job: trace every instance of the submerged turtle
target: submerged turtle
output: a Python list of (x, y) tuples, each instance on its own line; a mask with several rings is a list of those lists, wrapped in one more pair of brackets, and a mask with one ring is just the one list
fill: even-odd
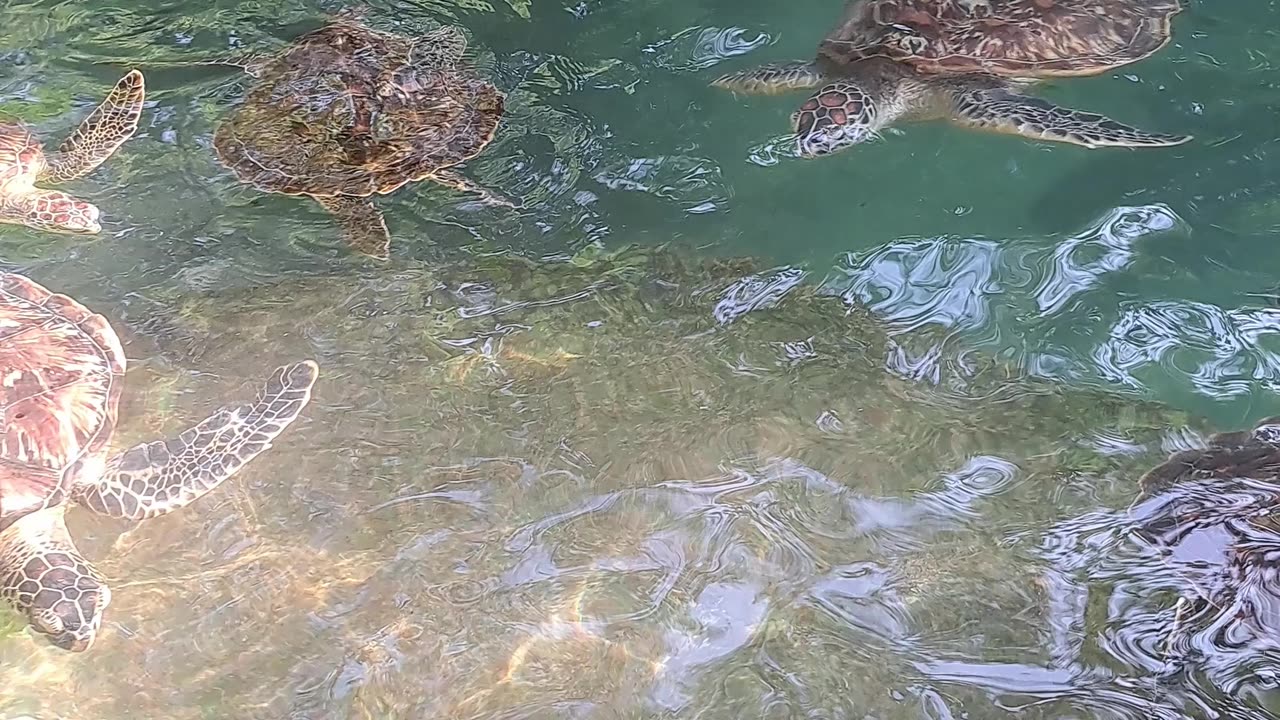
[(1061, 107), (1041, 98), (1023, 94), (1020, 90), (1045, 77), (1095, 75), (1148, 57), (1168, 43), (1172, 16), (1180, 11), (1178, 0), (849, 0), (842, 19), (821, 43), (815, 61), (774, 64), (721, 77), (712, 84), (733, 90), (773, 93), (802, 88), (818, 88), (792, 117), (800, 155), (808, 157), (828, 154), (866, 140), (898, 120), (949, 119), (964, 126), (1089, 147), (1118, 146), (1176, 146), (1192, 137), (1146, 132), (1100, 115)]
[(1175, 452), (1165, 461), (1142, 476), (1139, 482), (1143, 497), (1148, 497), (1181, 483), (1213, 479), (1249, 478), (1270, 481), (1280, 478), (1280, 416), (1262, 419), (1250, 430), (1217, 433), (1210, 437), (1205, 447)]
[(504, 110), (504, 98), (497, 88), (461, 65), (467, 42), (459, 29), (447, 26), (414, 39), (373, 30), (347, 19), (342, 19), (301, 37), (280, 54), (263, 61), (239, 63), (259, 79), (242, 105), (218, 127), (213, 141), (218, 156), (242, 180), (268, 192), (311, 196), (338, 219), (350, 244), (362, 253), (382, 258), (388, 255), (390, 237), (384, 219), (369, 196), (390, 193), (407, 183), (426, 179), (479, 194), (487, 201), (508, 206), (512, 204), (450, 169), (477, 154), (492, 140)]
[(87, 175), (114, 153), (116, 149), (136, 132), (144, 103), (145, 87), (143, 75), (135, 69), (119, 80), (109, 95), (52, 154), (46, 155), (40, 142), (24, 124), (14, 121), (0, 121), (0, 223), (21, 224), (34, 228), (58, 232), (92, 234), (100, 231), (98, 207), (62, 192), (35, 188), (36, 183), (68, 181)]
[(182, 508), (208, 493), (267, 448), (306, 406), (319, 368), (309, 360), (275, 370), (254, 403), (225, 408), (171, 439), (143, 443), (108, 458), (126, 362), (119, 340), (107, 321), (66, 296), (53, 294), (31, 280), (13, 273), (0, 276), (0, 393), (4, 413), (0, 447), (0, 597), (9, 602), (57, 647), (78, 652), (91, 647), (111, 596), (104, 579), (76, 549), (63, 520), (68, 503), (77, 503), (103, 515), (141, 521)]
[(1210, 630), (1211, 642), (1226, 644), (1214, 650), (1236, 652), (1265, 647), (1242, 641), (1251, 634), (1274, 637), (1278, 619), (1273, 610), (1280, 596), (1280, 470), (1280, 416), (1261, 420), (1250, 430), (1211, 435), (1205, 447), (1176, 452), (1140, 478), (1141, 500), (1132, 510), (1134, 536), (1150, 544), (1174, 568), (1187, 575), (1189, 589), (1179, 599), (1169, 640), (1175, 644), (1185, 639), (1182, 632), (1203, 624)]

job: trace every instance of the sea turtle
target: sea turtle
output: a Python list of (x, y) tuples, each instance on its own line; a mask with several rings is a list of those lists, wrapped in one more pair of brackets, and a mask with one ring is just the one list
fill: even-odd
[(100, 231), (99, 209), (90, 203), (79, 200), (63, 192), (36, 188), (38, 182), (62, 182), (82, 177), (95, 169), (136, 132), (144, 103), (145, 87), (143, 75), (135, 69), (119, 80), (109, 95), (52, 154), (46, 155), (40, 142), (24, 124), (13, 120), (0, 120), (0, 223), (19, 224), (50, 231), (93, 235)]
[(106, 319), (68, 297), (53, 293), (22, 275), (0, 274), (0, 400), (3, 404), (3, 428), (0, 434), (0, 597), (9, 602), (57, 647), (79, 653), (92, 645), (111, 595), (104, 579), (77, 550), (63, 521), (67, 505), (75, 502), (103, 515), (138, 520), (153, 518), (185, 506), (207, 494), (268, 447), (306, 406), (319, 368), (310, 360), (277, 368), (253, 404), (226, 407), (173, 438), (143, 443), (108, 458), (126, 362), (121, 344)]
[(332, 23), (301, 37), (280, 53), (267, 59), (238, 62), (258, 80), (242, 104), (215, 131), (214, 146), (219, 158), (244, 181), (268, 192), (311, 196), (337, 218), (351, 246), (378, 259), (388, 256), (390, 237), (382, 214), (371, 201), (371, 195), (391, 193), (407, 183), (427, 179), (475, 193), (493, 204), (512, 204), (451, 170), (478, 153), (492, 140), (504, 110), (504, 97), (496, 87), (461, 64), (467, 41), (459, 29), (447, 26), (413, 38), (373, 30), (343, 16)]
[(1143, 497), (1150, 497), (1177, 484), (1212, 479), (1248, 478), (1271, 481), (1280, 478), (1280, 415), (1261, 420), (1248, 430), (1217, 433), (1210, 437), (1205, 447), (1179, 451), (1171, 454), (1167, 460), (1144, 474), (1138, 482)]
[(1021, 91), (1042, 78), (1095, 75), (1149, 57), (1169, 41), (1171, 17), (1180, 11), (1178, 0), (850, 0), (839, 23), (820, 44), (815, 61), (774, 64), (719, 77), (713, 85), (746, 92), (773, 93), (802, 88), (817, 88), (792, 117), (801, 157), (826, 155), (871, 138), (898, 120), (949, 119), (964, 126), (1090, 147), (1119, 146), (1174, 146), (1191, 140), (1190, 136), (1146, 132), (1093, 113), (1061, 107)]
[(1140, 478), (1140, 501), (1130, 509), (1132, 535), (1151, 547), (1185, 579), (1187, 587), (1179, 600), (1168, 640), (1174, 645), (1186, 639), (1183, 633), (1203, 623), (1215, 642), (1225, 640), (1230, 647), (1214, 648), (1229, 652), (1247, 650), (1251, 644), (1242, 640), (1255, 632), (1274, 638), (1278, 618), (1272, 610), (1280, 596), (1280, 484), (1280, 416), (1261, 420), (1248, 430), (1211, 435), (1205, 447), (1179, 451)]

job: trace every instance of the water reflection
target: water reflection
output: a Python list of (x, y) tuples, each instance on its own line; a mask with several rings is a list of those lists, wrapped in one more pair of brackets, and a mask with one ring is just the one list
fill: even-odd
[(1280, 464), (1274, 421), (1265, 421), (1252, 431), (1220, 435), (1183, 447), (1141, 478), (1142, 498), (1125, 511), (1093, 511), (1058, 524), (1043, 547), (1051, 564), (1051, 598), (1058, 615), (1054, 638), (1056, 664), (1079, 673), (1094, 672), (1099, 652), (1143, 673), (1128, 680), (1134, 686), (1156, 689), (1177, 702), (1160, 716), (1185, 717), (1174, 708), (1245, 718), (1273, 718), (1276, 699), (1273, 673), (1277, 590), (1273, 555), (1280, 538), (1272, 518), (1277, 500), (1275, 480)]
[[(1031, 718), (1108, 706), (1117, 717), (1146, 717), (1135, 710), (1203, 701), (1192, 687), (1151, 707), (1123, 678), (1148, 671), (1071, 674), (1080, 642), (1053, 639), (1081, 603), (1059, 601), (1050, 570), (1075, 584), (1095, 568), (1150, 569), (1083, 537), (1114, 531), (1117, 520), (1096, 508), (1125, 506), (1137, 493), (1136, 476), (1193, 430), (1168, 409), (1049, 386), (956, 350), (929, 332), (887, 335), (878, 323), (799, 282), (800, 273), (737, 261), (688, 260), (669, 252), (630, 250), (548, 265), (502, 256), (205, 292), (152, 293), (146, 335), (134, 335), (129, 354), (140, 359), (127, 405), (148, 410), (126, 419), (125, 433), (151, 432), (219, 400), (207, 380), (178, 368), (228, 374), (268, 355), (316, 354), (327, 370), (304, 428), (220, 498), (138, 531), (76, 516), (77, 534), (120, 589), (117, 608), (90, 663), (54, 656), (19, 634), (1, 643), (5, 713), (263, 717), (442, 716), (467, 718), (700, 714), (708, 717), (783, 714), (915, 716), (919, 708), (992, 717), (998, 707), (1025, 704)], [(934, 373), (925, 383), (894, 370), (902, 344), (933, 347)], [(1125, 621), (1113, 630), (1167, 632), (1168, 624)], [(1048, 526), (1059, 551), (1046, 555), (1036, 538)], [(75, 693), (45, 693), (54, 680)]]
[(1024, 243), (977, 239), (939, 238), (888, 244), (864, 256), (847, 255), (838, 271), (828, 280), (828, 290), (850, 304), (866, 304), (896, 327), (911, 331), (928, 323), (975, 332), (989, 330), (1001, 313), (1020, 312), (1015, 303), (1034, 298), (1038, 318), (1051, 317), (1067, 310), (1072, 300), (1098, 286), (1107, 275), (1122, 271), (1132, 262), (1135, 242), (1168, 231), (1180, 221), (1166, 205), (1114, 208), (1089, 229), (1059, 241), (1050, 248), (1034, 248)]
[(1247, 394), (1258, 388), (1274, 392), (1280, 380), (1280, 359), (1271, 348), (1280, 329), (1280, 311), (1273, 308), (1251, 308), (1225, 309), (1209, 304), (1171, 301), (1126, 305), (1110, 329), (1109, 336), (1095, 352), (1094, 358), (1101, 373), (1109, 380), (1136, 387), (1143, 386), (1141, 377), (1152, 372), (1153, 367), (1167, 367), (1205, 396), (1218, 397)]
[[(503, 129), (467, 173), (524, 201), (522, 213), (487, 213), (449, 192), (413, 187), (386, 204), (401, 242), (384, 270), (353, 261), (321, 213), (244, 189), (213, 159), (210, 134), (245, 92), (238, 75), (207, 67), (158, 69), (145, 131), (84, 187), (119, 218), (97, 244), (69, 244), (4, 233), (6, 259), (110, 315), (128, 336), (132, 373), (123, 432), (141, 438), (177, 428), (219, 403), (244, 369), (307, 354), (326, 367), (312, 411), (290, 441), (215, 500), (140, 530), (78, 515), (70, 521), (121, 592), (101, 645), (85, 660), (55, 655), (14, 631), (0, 637), (0, 715), (7, 717), (503, 717), (1174, 718), (1277, 716), (1269, 671), (1273, 584), (1265, 519), (1231, 514), (1270, 503), (1267, 487), (1222, 477), (1217, 485), (1180, 482), (1139, 502), (1138, 476), (1172, 452), (1204, 450), (1199, 423), (1132, 396), (1188, 383), (1200, 399), (1272, 386), (1271, 311), (1239, 302), (1260, 276), (1271, 284), (1273, 207), (1246, 201), (1273, 188), (1258, 74), (1207, 70), (1222, 28), (1183, 33), (1169, 63), (1144, 62), (1141, 79), (1171, 88), (1146, 110), (1183, 112), (1227, 74), (1245, 91), (1215, 91), (1209, 127), (1250, 136), (1224, 150), (1206, 143), (1178, 156), (1085, 156), (979, 136), (943, 143), (886, 142), (843, 164), (779, 163), (793, 143), (743, 150), (780, 127), (791, 100), (752, 112), (704, 87), (710, 65), (776, 42), (778, 56), (810, 51), (820, 8), (750, 8), (767, 34), (724, 26), (720, 7), (643, 3), (375, 3), (375, 16), (413, 33), (455, 17), (474, 35), (474, 64), (508, 94)], [(54, 138), (79, 117), (76, 98), (100, 95), (120, 64), (213, 57), (235, 48), (272, 48), (314, 27), (330, 9), (299, 2), (105, 8), (38, 2), (6, 16), (0, 98)], [(616, 250), (632, 242), (774, 256), (762, 262), (687, 258), (679, 251)], [(1074, 86), (1123, 111), (1129, 79), (1104, 78)], [(1266, 13), (1212, 9), (1262, 42)], [(1223, 244), (1211, 223), (1237, 210), (1244, 240)], [(1039, 380), (1094, 380), (1126, 398)], [(1185, 538), (1168, 529), (1185, 527), (1183, 506), (1205, 517)], [(1201, 89), (1172, 86), (1185, 71), (1205, 78)]]
[(1071, 380), (1092, 379), (1138, 391), (1181, 386), (1216, 401), (1233, 396), (1249, 398), (1275, 390), (1280, 361), (1272, 347), (1280, 320), (1275, 308), (1254, 306), (1224, 307), (1219, 304), (1180, 299), (1100, 299), (1100, 290), (1111, 290), (1141, 257), (1160, 253), (1155, 244), (1185, 223), (1166, 205), (1115, 208), (1087, 230), (1046, 245), (1026, 240), (1001, 241), (947, 237), (891, 243), (865, 254), (848, 254), (824, 282), (825, 292), (839, 296), (849, 307), (868, 305), (898, 333), (933, 327), (949, 330), (972, 342), (1016, 358), (1032, 374)]

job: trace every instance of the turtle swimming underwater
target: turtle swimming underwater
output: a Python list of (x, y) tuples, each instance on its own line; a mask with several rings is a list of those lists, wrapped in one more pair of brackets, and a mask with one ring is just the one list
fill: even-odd
[(121, 344), (106, 319), (64, 295), (57, 295), (21, 275), (0, 273), (0, 400), (3, 404), (3, 430), (0, 434), (0, 597), (11, 604), (57, 647), (76, 652), (87, 650), (94, 641), (111, 594), (104, 579), (76, 549), (63, 519), (67, 505), (75, 502), (106, 516), (141, 520), (159, 516), (188, 505), (210, 492), (260, 453), (302, 412), (319, 372), (315, 362), (305, 361), (276, 369), (253, 404), (226, 407), (173, 438), (140, 444), (108, 458), (126, 362)]
[[(1183, 653), (1192, 645), (1200, 652), (1213, 650), (1214, 664), (1220, 668), (1260, 659), (1275, 648), (1271, 640), (1280, 628), (1280, 616), (1274, 611), (1280, 599), (1280, 469), (1280, 417), (1268, 417), (1249, 430), (1211, 435), (1205, 447), (1179, 451), (1141, 477), (1141, 500), (1131, 508), (1132, 536), (1147, 543), (1185, 582), (1166, 641)], [(1194, 644), (1185, 633), (1204, 633)]]
[(136, 132), (145, 98), (144, 76), (135, 69), (119, 80), (109, 95), (52, 154), (46, 155), (40, 142), (24, 124), (12, 120), (0, 121), (0, 223), (19, 224), (43, 230), (91, 235), (100, 231), (99, 208), (62, 192), (37, 188), (36, 183), (68, 181), (87, 175), (114, 153), (116, 149)]
[(391, 240), (382, 214), (370, 199), (373, 194), (388, 194), (410, 182), (427, 179), (481, 195), (488, 203), (512, 205), (450, 169), (477, 154), (492, 140), (504, 110), (504, 98), (496, 87), (461, 65), (467, 42), (459, 29), (446, 26), (415, 39), (372, 30), (345, 18), (300, 37), (281, 53), (266, 60), (240, 64), (259, 79), (242, 105), (215, 130), (214, 145), (219, 158), (244, 181), (268, 192), (311, 196), (337, 218), (350, 244), (360, 252), (385, 259)]
[(1178, 0), (849, 0), (840, 23), (821, 41), (815, 61), (774, 64), (719, 77), (712, 85), (745, 92), (773, 93), (802, 88), (817, 88), (792, 117), (801, 157), (826, 155), (872, 138), (898, 120), (947, 119), (968, 127), (1090, 147), (1119, 146), (1139, 147), (1174, 146), (1191, 140), (1191, 136), (1147, 132), (1092, 113), (1066, 108), (1020, 91), (1043, 78), (1095, 75), (1148, 57), (1168, 43), (1172, 16), (1181, 10)]

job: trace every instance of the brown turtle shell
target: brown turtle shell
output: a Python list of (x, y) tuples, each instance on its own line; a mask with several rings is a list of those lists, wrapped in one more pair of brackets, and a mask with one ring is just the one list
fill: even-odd
[(1143, 59), (1163, 47), (1169, 39), (1171, 18), (1181, 10), (1178, 0), (851, 0), (846, 6), (844, 16), (819, 47), (819, 57), (839, 65), (877, 56), (909, 64), (920, 72), (940, 74), (990, 73), (998, 76), (1031, 78), (1092, 75)]
[(118, 338), (106, 319), (65, 295), (55, 294), (22, 275), (0, 273), (0, 404), (3, 410), (3, 429), (0, 438), (0, 530), (29, 512), (63, 502), (82, 465), (104, 457), (116, 422), (118, 402), (127, 361)]
[(1213, 434), (1209, 439), (1206, 447), (1175, 452), (1163, 463), (1149, 470), (1139, 481), (1143, 495), (1153, 495), (1179, 483), (1210, 479), (1248, 478), (1273, 481), (1280, 477), (1280, 415), (1259, 421), (1251, 430)]
[(477, 155), (493, 138), (504, 109), (504, 98), (495, 86), (455, 64), (435, 61), (409, 38), (380, 32), (349, 22), (338, 22), (305, 35), (264, 67), (244, 103), (215, 131), (214, 146), (221, 160), (243, 180), (264, 191), (322, 196), (386, 193)]

